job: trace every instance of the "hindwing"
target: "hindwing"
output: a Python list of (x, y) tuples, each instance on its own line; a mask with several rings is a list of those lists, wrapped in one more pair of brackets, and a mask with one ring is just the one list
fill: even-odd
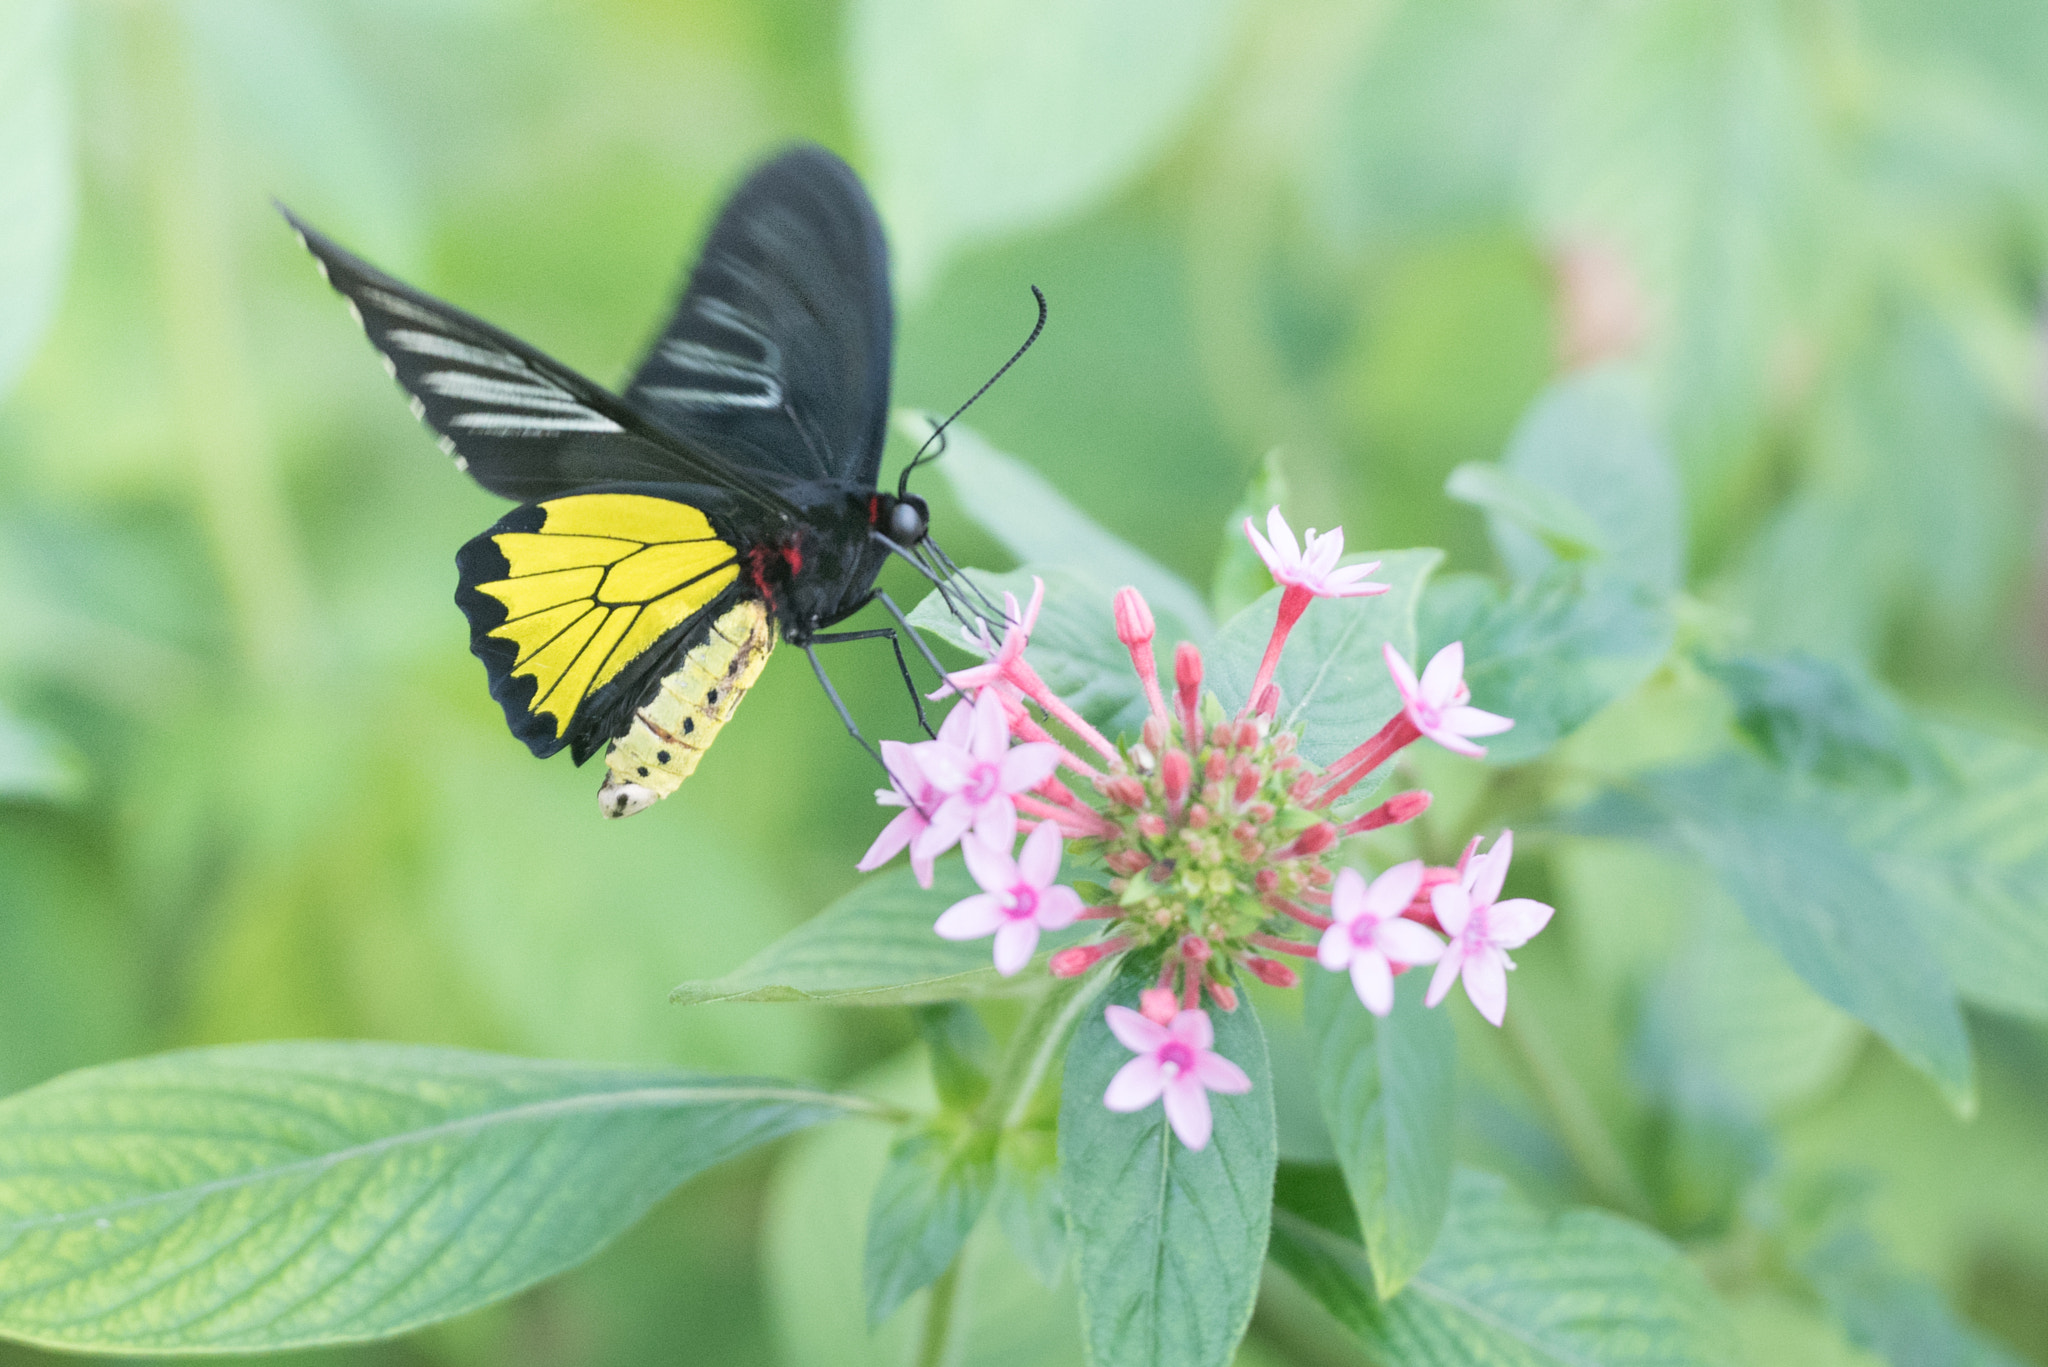
[(543, 757), (569, 745), (579, 764), (612, 737), (614, 724), (643, 700), (639, 695), (653, 687), (681, 641), (706, 613), (729, 606), (738, 596), (739, 555), (698, 506), (676, 499), (632, 492), (588, 491), (521, 506), (459, 552), (457, 601), (469, 619), (473, 651), (488, 667), (492, 695), (501, 703), (512, 731)]

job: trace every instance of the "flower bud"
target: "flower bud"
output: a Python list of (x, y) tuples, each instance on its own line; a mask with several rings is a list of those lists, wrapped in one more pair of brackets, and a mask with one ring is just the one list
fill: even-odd
[(1178, 1001), (1172, 989), (1164, 987), (1156, 987), (1143, 990), (1140, 999), (1140, 1014), (1157, 1024), (1164, 1025), (1170, 1023), (1178, 1011)]
[(1058, 951), (1051, 957), (1048, 966), (1051, 975), (1057, 977), (1074, 977), (1084, 972), (1105, 957), (1128, 948), (1131, 942), (1127, 937), (1118, 937), (1089, 945), (1071, 947)]
[(1344, 829), (1347, 834), (1360, 833), (1410, 821), (1424, 812), (1430, 805), (1433, 796), (1426, 790), (1413, 790), (1398, 794), (1379, 806), (1347, 823)]
[(1210, 980), (1207, 984), (1209, 993), (1220, 1009), (1227, 1013), (1236, 1011), (1238, 1004), (1238, 1000), (1235, 990), (1227, 984)]
[(1133, 809), (1143, 809), (1147, 804), (1147, 795), (1143, 784), (1135, 778), (1127, 775), (1117, 775), (1104, 780), (1101, 785), (1101, 790), (1114, 801)]
[(1269, 895), (1275, 892), (1279, 886), (1280, 878), (1278, 870), (1269, 867), (1260, 869), (1255, 876), (1255, 886), (1260, 895)]
[(1209, 824), (1210, 816), (1209, 808), (1198, 802), (1190, 808), (1187, 818), (1187, 825), (1196, 830), (1204, 829)]
[(1116, 873), (1130, 875), (1141, 872), (1152, 864), (1154, 857), (1140, 850), (1127, 849), (1116, 851), (1104, 857), (1105, 864)]
[(1261, 691), (1254, 710), (1257, 715), (1270, 719), (1276, 717), (1280, 699), (1280, 691), (1277, 684), (1269, 684)]
[(1183, 641), (1175, 647), (1175, 677), (1178, 695), (1183, 708), (1191, 711), (1197, 702), (1203, 675), (1203, 662), (1199, 649), (1191, 643)]
[(1338, 828), (1331, 822), (1323, 821), (1301, 832), (1292, 844), (1291, 850), (1294, 855), (1304, 857), (1320, 854), (1334, 845), (1339, 837)]
[(1190, 934), (1182, 937), (1179, 943), (1180, 954), (1185, 961), (1192, 965), (1200, 965), (1207, 962), (1212, 952), (1209, 943), (1199, 935)]
[(1191, 765), (1186, 751), (1176, 748), (1165, 752), (1160, 763), (1160, 775), (1163, 792), (1171, 804), (1180, 804), (1187, 796), (1192, 782)]
[(1293, 732), (1283, 732), (1273, 738), (1273, 749), (1278, 754), (1286, 754), (1292, 751), (1296, 742)]
[(1298, 802), (1308, 802), (1317, 784), (1317, 777), (1313, 774), (1305, 773), (1295, 780), (1289, 788), (1290, 795)]
[(1238, 749), (1249, 750), (1256, 746), (1260, 738), (1260, 728), (1253, 722), (1247, 720), (1237, 723), (1236, 745)]
[(1276, 810), (1271, 803), (1262, 801), (1251, 804), (1246, 810), (1246, 814), (1250, 820), (1262, 826), (1272, 821), (1276, 814)]
[(1246, 803), (1257, 794), (1261, 783), (1261, 777), (1255, 769), (1247, 767), (1245, 771), (1238, 774), (1233, 796), (1235, 801), (1241, 805)]
[(1284, 963), (1264, 957), (1247, 955), (1241, 962), (1259, 981), (1277, 988), (1292, 988), (1298, 985), (1300, 979), (1294, 969)]
[(1162, 838), (1167, 834), (1168, 827), (1164, 818), (1156, 813), (1146, 812), (1138, 817), (1136, 827), (1141, 836), (1154, 840)]
[(1217, 722), (1212, 730), (1210, 739), (1212, 745), (1219, 748), (1228, 748), (1234, 739), (1235, 733), (1235, 728), (1230, 722)]
[(1148, 645), (1155, 635), (1154, 617), (1146, 601), (1136, 588), (1127, 586), (1118, 590), (1113, 599), (1113, 611), (1117, 638), (1128, 647), (1136, 648)]
[(1208, 752), (1204, 762), (1205, 777), (1210, 780), (1220, 779), (1228, 770), (1228, 757), (1219, 749), (1213, 749)]
[(1164, 718), (1157, 716), (1148, 716), (1141, 727), (1141, 739), (1146, 748), (1157, 754), (1163, 752), (1166, 748), (1168, 738), (1167, 723)]

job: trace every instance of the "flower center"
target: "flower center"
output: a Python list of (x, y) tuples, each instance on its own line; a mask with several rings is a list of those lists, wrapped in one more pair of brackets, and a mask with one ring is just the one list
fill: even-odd
[(1168, 1078), (1175, 1078), (1191, 1071), (1196, 1063), (1195, 1053), (1189, 1045), (1178, 1040), (1170, 1040), (1160, 1048), (1157, 1057), (1162, 1070)]
[(983, 762), (972, 769), (963, 792), (977, 806), (986, 803), (998, 793), (1000, 775), (999, 766)]
[(1364, 947), (1372, 945), (1375, 937), (1374, 933), (1377, 922), (1371, 915), (1361, 915), (1349, 925), (1349, 935), (1355, 946)]
[(1418, 726), (1425, 729), (1436, 729), (1442, 725), (1442, 712), (1426, 700), (1417, 698), (1411, 704)]
[(1029, 884), (1019, 884), (1012, 888), (1004, 910), (1006, 916), (1013, 920), (1028, 920), (1034, 918), (1039, 905), (1039, 891)]

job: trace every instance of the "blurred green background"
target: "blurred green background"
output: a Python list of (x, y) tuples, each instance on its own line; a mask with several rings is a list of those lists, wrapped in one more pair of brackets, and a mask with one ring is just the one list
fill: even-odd
[[(950, 410), (1023, 336), (1034, 282), (1052, 302), (1049, 332), (972, 419), (1114, 530), (1206, 585), (1227, 517), (1263, 454), (1278, 447), (1297, 524), (1344, 523), (1351, 546), (1443, 545), (1456, 569), (1492, 566), (1480, 515), (1441, 493), (1454, 465), (1496, 458), (1523, 409), (1561, 373), (1609, 361), (1641, 376), (1670, 441), (1687, 495), (1689, 579), (1702, 617), (1750, 647), (1857, 659), (1932, 708), (2042, 729), (2043, 268), (2048, 268), (2048, 9), (2034, 0), (1355, 0), (800, 0), (541, 3), (423, 0), (0, 0), (0, 1089), (77, 1066), (192, 1043), (297, 1036), (374, 1037), (837, 1080), (901, 1068), (910, 1026), (899, 1013), (665, 1003), (673, 982), (721, 973), (844, 890), (874, 829), (873, 775), (801, 668), (780, 662), (682, 794), (630, 823), (598, 819), (593, 772), (533, 760), (506, 732), (452, 603), (452, 553), (502, 507), (449, 468), (269, 205), (273, 195), (376, 262), (608, 381), (635, 362), (720, 198), (751, 163), (795, 137), (837, 148), (869, 179), (898, 252), (898, 402)], [(854, 1311), (860, 1221), (884, 1136), (844, 1129), (709, 1174), (588, 1268), (498, 1309), (407, 1341), (306, 1360), (402, 1364), (884, 1362)], [(1983, 1104), (1971, 1123), (1846, 1023), (1793, 1013), (1777, 1046), (1810, 1066), (1769, 1103), (1786, 1164), (1870, 1173), (1873, 1224), (1894, 1257), (2019, 1351), (2048, 1356), (2048, 1040), (2040, 1024), (1978, 1018)], [(1635, 928), (1669, 875), (1588, 849), (1559, 874), (1560, 936), (1529, 954), (1528, 1007), (1551, 1016), (1596, 1104), (1657, 1136), (1622, 1048), (1666, 962)], [(1758, 1362), (1866, 1363), (1809, 1307), (1738, 1271), (1720, 1276)], [(1245, 1361), (1356, 1361), (1282, 1284), (1256, 1321)], [(873, 734), (907, 735), (911, 722), (886, 651), (838, 650), (834, 674)], [(988, 1335), (974, 1361), (1072, 1361), (1072, 1339)], [(1001, 561), (933, 479), (936, 530), (962, 560)]]

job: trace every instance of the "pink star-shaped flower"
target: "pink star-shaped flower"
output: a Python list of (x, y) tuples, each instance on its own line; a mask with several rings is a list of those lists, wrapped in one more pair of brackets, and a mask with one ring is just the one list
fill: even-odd
[(953, 904), (938, 919), (933, 929), (943, 938), (958, 941), (994, 934), (993, 960), (999, 975), (1013, 976), (1028, 964), (1043, 930), (1059, 930), (1074, 923), (1084, 906), (1074, 889), (1053, 884), (1061, 864), (1062, 838), (1058, 827), (1049, 820), (1033, 830), (1014, 860), (1010, 852), (1015, 833), (1015, 811), (1005, 802), (988, 823), (996, 840), (992, 843), (977, 829), (961, 841), (967, 867), (984, 891)]
[(1167, 1120), (1183, 1144), (1190, 1150), (1204, 1149), (1212, 1133), (1213, 1119), (1207, 1092), (1237, 1094), (1251, 1091), (1252, 1082), (1239, 1066), (1213, 1051), (1213, 1028), (1204, 1010), (1181, 1010), (1163, 1025), (1125, 1007), (1111, 1004), (1104, 1013), (1114, 1037), (1139, 1056), (1121, 1066), (1104, 1093), (1104, 1105), (1113, 1112), (1126, 1113), (1142, 1110), (1163, 1097)]
[(1364, 577), (1379, 567), (1378, 561), (1339, 568), (1337, 563), (1343, 552), (1344, 537), (1341, 527), (1320, 536), (1311, 528), (1305, 534), (1306, 547), (1299, 544), (1276, 504), (1270, 511), (1267, 522), (1268, 536), (1262, 538), (1249, 517), (1244, 522), (1245, 533), (1277, 584), (1303, 590), (1316, 597), (1369, 596), (1388, 592), (1390, 585), (1366, 581)]
[(1368, 885), (1358, 870), (1347, 868), (1338, 871), (1331, 902), (1332, 924), (1325, 930), (1317, 950), (1318, 963), (1332, 971), (1348, 971), (1360, 1002), (1376, 1015), (1385, 1016), (1392, 1010), (1394, 966), (1436, 962), (1444, 947), (1427, 929), (1402, 915), (1423, 884), (1424, 863), (1414, 859), (1387, 870)]
[(886, 825), (856, 866), (863, 873), (880, 867), (908, 846), (911, 852), (911, 864), (920, 887), (932, 886), (936, 856), (951, 845), (951, 839), (935, 848), (921, 848), (918, 841), (930, 828), (929, 814), (935, 813), (946, 796), (925, 777), (915, 746), (886, 739), (880, 746), (885, 768), (892, 779), (892, 787), (875, 792), (878, 805), (904, 807), (903, 811)]
[(1439, 962), (1427, 993), (1426, 1004), (1433, 1007), (1443, 999), (1455, 979), (1462, 977), (1469, 999), (1484, 1018), (1497, 1027), (1503, 1022), (1506, 1002), (1506, 972), (1516, 967), (1505, 951), (1523, 946), (1543, 928), (1554, 914), (1553, 907), (1530, 899), (1498, 900), (1512, 855), (1512, 831), (1504, 831), (1490, 851), (1466, 861), (1459, 881), (1436, 886), (1431, 893), (1433, 911), (1451, 939)]
[(996, 645), (990, 637), (985, 623), (980, 626), (980, 647), (988, 656), (984, 663), (948, 674), (945, 685), (930, 696), (942, 697), (949, 692), (967, 693), (988, 688), (1007, 688), (1013, 697), (1021, 690), (1010, 675), (1019, 664), (1037, 620), (1044, 597), (1044, 582), (1034, 576), (1034, 590), (1028, 604), (1021, 612), (1014, 594), (1006, 592), (1004, 596), (1007, 623), (1001, 645)]
[(1514, 725), (1513, 720), (1466, 705), (1471, 694), (1462, 677), (1464, 662), (1462, 642), (1455, 642), (1441, 649), (1428, 663), (1419, 681), (1403, 656), (1389, 642), (1382, 647), (1386, 663), (1403, 701), (1403, 712), (1420, 733), (1452, 751), (1472, 757), (1483, 757), (1486, 750), (1465, 738), (1505, 732)]
[(969, 829), (984, 830), (984, 840), (1008, 848), (1008, 842), (991, 823), (1002, 809), (1014, 816), (1013, 798), (1036, 787), (1053, 774), (1060, 761), (1060, 747), (1048, 742), (1033, 742), (1011, 746), (1004, 702), (994, 689), (983, 689), (974, 702), (957, 704), (941, 725), (936, 739), (914, 747), (920, 771), (938, 798), (926, 828), (912, 837), (912, 853), (929, 861), (951, 846)]

